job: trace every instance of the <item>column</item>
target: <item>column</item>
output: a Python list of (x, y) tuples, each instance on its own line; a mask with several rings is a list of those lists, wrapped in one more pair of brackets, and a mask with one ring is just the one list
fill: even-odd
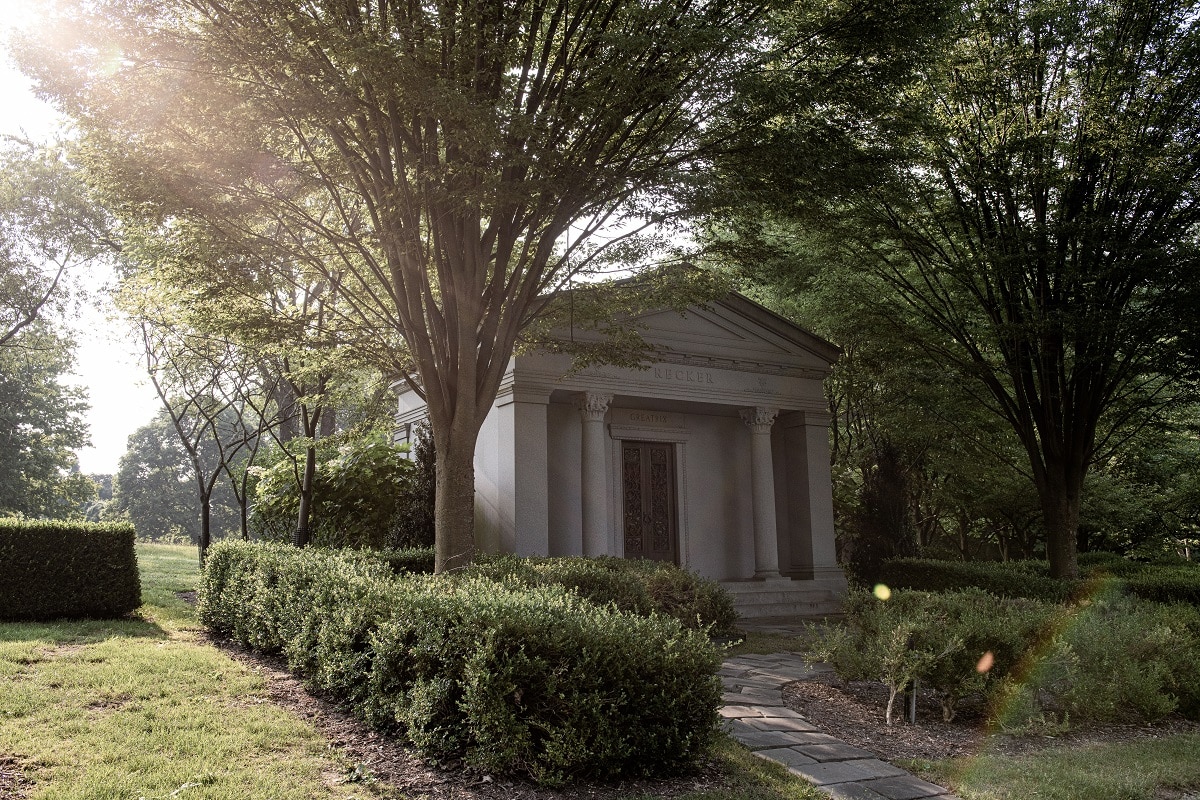
[(771, 443), (771, 428), (778, 413), (776, 409), (753, 407), (739, 410), (741, 417), (751, 431), (751, 467), (756, 579), (779, 578), (777, 532), (774, 485), (774, 472)]
[(579, 396), (578, 405), (581, 415), (582, 434), (581, 439), (581, 491), (583, 552), (585, 556), (595, 556), (608, 554), (608, 487), (605, 451), (604, 418), (613, 395), (587, 392)]
[(544, 556), (549, 554), (547, 418), (548, 397), (532, 393), (517, 393), (512, 404), (512, 431), (510, 440), (513, 444), (512, 461), (507, 465), (508, 479), (511, 483), (511, 531), (503, 531), (504, 538), (512, 537), (512, 552), (522, 556)]
[(813, 579), (825, 582), (835, 590), (845, 593), (846, 579), (837, 561), (836, 554), (829, 439), (830, 414), (806, 411), (804, 415), (805, 449), (807, 484), (803, 489), (809, 493), (809, 516), (808, 523), (811, 539), (811, 552)]

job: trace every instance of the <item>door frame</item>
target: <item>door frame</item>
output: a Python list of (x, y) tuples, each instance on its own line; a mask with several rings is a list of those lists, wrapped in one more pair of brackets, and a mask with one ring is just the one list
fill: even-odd
[(608, 427), (611, 440), (611, 463), (610, 485), (614, 488), (609, 497), (610, 502), (609, 519), (613, 522), (610, 530), (612, 546), (610, 552), (618, 557), (625, 558), (623, 525), (624, 499), (622, 465), (622, 444), (626, 441), (641, 441), (672, 444), (673, 448), (675, 475), (676, 540), (678, 565), (686, 568), (691, 562), (687, 494), (687, 445), (691, 433), (682, 429), (666, 430), (614, 424)]

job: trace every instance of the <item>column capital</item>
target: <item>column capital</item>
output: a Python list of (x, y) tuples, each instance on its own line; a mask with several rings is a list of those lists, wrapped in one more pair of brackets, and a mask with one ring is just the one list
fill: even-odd
[(761, 407), (741, 408), (739, 413), (744, 423), (750, 428), (753, 433), (760, 434), (769, 433), (778, 413), (777, 409)]
[(589, 392), (585, 392), (578, 395), (577, 406), (581, 412), (581, 416), (584, 421), (602, 421), (613, 398), (613, 395)]

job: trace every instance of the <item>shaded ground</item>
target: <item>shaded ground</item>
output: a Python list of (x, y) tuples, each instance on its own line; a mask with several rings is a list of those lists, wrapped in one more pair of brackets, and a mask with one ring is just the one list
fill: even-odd
[(7, 800), (19, 800), (26, 797), (26, 791), (32, 784), (25, 776), (25, 772), (19, 759), (13, 756), (0, 754), (0, 798)]
[(908, 759), (938, 759), (977, 754), (986, 747), (989, 751), (1015, 755), (1063, 745), (1080, 746), (1096, 743), (1120, 743), (1200, 731), (1200, 724), (1174, 715), (1150, 725), (1109, 725), (1052, 737), (1035, 735), (1017, 736), (989, 731), (982, 708), (965, 705), (952, 723), (942, 722), (940, 706), (931, 695), (918, 696), (917, 725), (897, 721), (891, 727), (885, 724), (887, 688), (876, 682), (850, 682), (842, 685), (832, 674), (786, 685), (783, 695), (786, 703), (819, 729), (848, 743), (874, 752), (885, 760)]

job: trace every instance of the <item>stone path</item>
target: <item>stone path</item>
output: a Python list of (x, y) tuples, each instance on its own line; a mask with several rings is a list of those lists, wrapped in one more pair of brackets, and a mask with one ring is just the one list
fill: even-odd
[(808, 780), (837, 800), (918, 800), (922, 798), (959, 800), (944, 788), (917, 778), (906, 771), (880, 759), (873, 753), (850, 745), (821, 732), (784, 704), (782, 694), (783, 684), (809, 678), (830, 668), (807, 665), (797, 653), (783, 653), (770, 655), (746, 655), (726, 659), (720, 672), (724, 688), (722, 714), (726, 730), (757, 756), (783, 764), (791, 773)]

